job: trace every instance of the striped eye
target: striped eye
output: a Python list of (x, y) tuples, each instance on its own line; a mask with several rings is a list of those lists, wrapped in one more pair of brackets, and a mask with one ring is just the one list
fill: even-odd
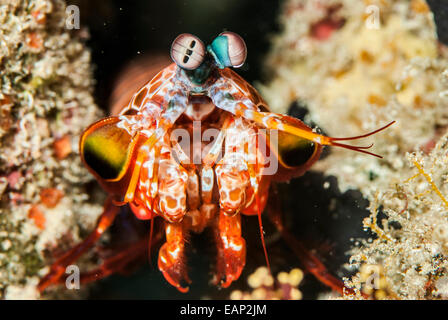
[(190, 34), (185, 33), (178, 36), (173, 42), (171, 49), (171, 57), (176, 64), (180, 67), (184, 69), (191, 70), (195, 69), (200, 66), (204, 59), (205, 47), (201, 40), (195, 36)]
[(231, 32), (224, 32), (217, 36), (213, 41), (209, 47), (208, 45), (208, 50), (212, 56), (213, 56), (218, 67), (222, 69), (228, 67), (232, 67), (237, 68), (241, 67), (244, 63), (247, 55), (247, 49), (244, 41), (238, 34)]
[(230, 61), (232, 67), (237, 68), (241, 67), (244, 63), (246, 59), (247, 54), (247, 50), (246, 45), (243, 39), (237, 34), (233, 32), (224, 32), (219, 35), (222, 36), (226, 36), (228, 43), (228, 53)]

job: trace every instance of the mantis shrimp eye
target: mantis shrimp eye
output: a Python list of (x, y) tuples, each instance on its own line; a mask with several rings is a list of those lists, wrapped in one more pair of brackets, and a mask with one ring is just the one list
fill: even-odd
[(195, 69), (200, 66), (204, 59), (205, 47), (201, 40), (195, 36), (190, 34), (185, 33), (178, 36), (173, 42), (171, 48), (171, 57), (176, 64), (180, 67), (184, 69), (191, 70)]
[(209, 52), (214, 56), (216, 62), (220, 68), (231, 67), (237, 68), (242, 66), (246, 59), (247, 54), (247, 50), (246, 45), (244, 41), (238, 34), (231, 32), (222, 32), (218, 37), (214, 39), (212, 43), (208, 48)]

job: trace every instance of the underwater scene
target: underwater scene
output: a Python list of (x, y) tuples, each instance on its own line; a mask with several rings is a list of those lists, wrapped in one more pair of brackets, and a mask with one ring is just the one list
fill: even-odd
[(79, 0), (0, 0), (0, 300), (107, 300), (116, 299), (177, 300), (448, 300), (448, 3), (434, 0), (220, 0), (123, 1)]

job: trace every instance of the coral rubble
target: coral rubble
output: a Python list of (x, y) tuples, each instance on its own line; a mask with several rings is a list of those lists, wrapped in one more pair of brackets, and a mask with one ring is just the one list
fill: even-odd
[(299, 269), (295, 268), (288, 273), (283, 271), (279, 273), (275, 279), (269, 272), (268, 268), (264, 267), (260, 267), (248, 277), (247, 281), (252, 290), (249, 292), (243, 292), (239, 290), (234, 290), (230, 295), (230, 299), (235, 300), (299, 300), (302, 298), (302, 294), (298, 288), (303, 278), (303, 272)]
[(0, 213), (0, 298), (39, 298), (36, 286), (40, 277), (44, 274), (50, 261), (54, 258), (54, 250), (70, 246), (81, 238), (80, 234), (92, 228), (102, 208), (94, 201), (86, 189), (87, 183), (93, 179), (82, 166), (78, 153), (78, 138), (84, 127), (100, 116), (92, 96), (93, 82), (90, 61), (90, 54), (83, 42), (86, 36), (86, 30), (70, 30), (66, 28), (67, 13), (65, 3), (60, 0), (0, 0), (0, 7), (0, 147), (0, 192), (1, 196)]
[[(365, 219), (364, 227), (374, 232), (377, 238), (362, 242), (361, 248), (354, 248), (350, 259), (351, 269), (363, 266), (378, 266), (383, 285), (381, 292), (366, 290), (366, 278), (361, 272), (351, 279), (346, 280), (347, 284), (358, 289), (358, 294), (346, 298), (362, 298), (361, 291), (375, 298), (412, 299), (435, 298), (447, 298), (448, 257), (446, 249), (448, 186), (446, 182), (447, 123), (448, 117), (448, 62), (447, 49), (438, 42), (433, 14), (424, 0), (347, 0), (315, 1), (288, 0), (284, 4), (281, 20), (283, 30), (273, 38), (273, 48), (267, 60), (273, 80), (259, 87), (274, 111), (284, 112), (292, 102), (299, 100), (310, 109), (309, 120), (318, 124), (331, 136), (351, 136), (376, 128), (392, 120), (398, 121), (391, 127), (370, 139), (374, 144), (373, 151), (384, 156), (380, 159), (333, 148), (330, 156), (322, 160), (313, 168), (337, 177), (341, 190), (359, 189), (370, 202), (371, 216)], [(380, 221), (376, 218), (379, 211), (386, 216)]]

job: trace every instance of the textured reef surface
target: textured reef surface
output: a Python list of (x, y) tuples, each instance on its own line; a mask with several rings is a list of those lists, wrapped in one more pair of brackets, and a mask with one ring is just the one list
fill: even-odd
[(267, 60), (274, 77), (269, 84), (261, 86), (261, 91), (275, 111), (285, 112), (292, 102), (297, 101), (309, 109), (306, 120), (315, 123), (331, 136), (355, 135), (393, 120), (397, 121), (392, 127), (372, 138), (374, 152), (384, 155), (382, 159), (364, 156), (333, 148), (330, 155), (312, 168), (336, 177), (341, 191), (352, 189), (360, 190), (364, 198), (369, 199), (371, 215), (364, 219), (363, 227), (373, 233), (372, 238), (356, 241), (347, 268), (360, 271), (354, 276), (345, 280), (347, 285), (356, 288), (357, 293), (345, 298), (362, 298), (361, 293), (371, 298), (416, 299), (448, 298), (447, 214), (446, 151), (446, 132), (448, 116), (448, 64), (446, 47), (438, 41), (433, 15), (427, 3), (421, 0), (403, 1), (308, 1), (293, 0), (285, 2), (281, 17), (282, 31), (273, 38), (273, 48)]
[[(36, 287), (40, 276), (44, 274), (48, 263), (56, 252), (77, 242), (93, 227), (102, 207), (88, 188), (92, 178), (82, 166), (78, 153), (78, 137), (87, 124), (101, 116), (94, 102), (92, 94), (94, 82), (92, 78), (89, 51), (85, 48), (84, 41), (88, 34), (83, 29), (70, 31), (66, 27), (66, 4), (61, 0), (12, 0), (0, 2), (0, 142), (1, 149), (0, 162), (0, 298), (15, 299), (35, 298), (39, 297)], [(75, 292), (63, 290), (69, 295)]]

